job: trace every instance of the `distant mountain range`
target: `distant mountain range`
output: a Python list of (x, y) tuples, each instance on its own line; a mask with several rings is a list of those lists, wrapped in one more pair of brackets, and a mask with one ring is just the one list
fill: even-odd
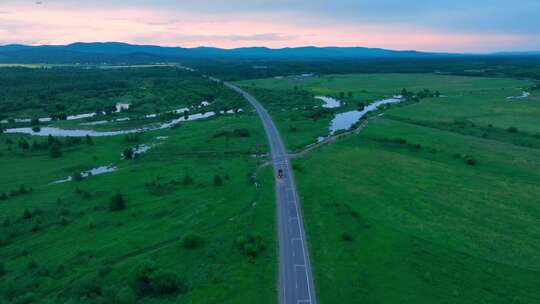
[[(150, 45), (135, 45), (117, 42), (107, 42), (103, 43), (75, 43), (67, 45), (52, 45), (32, 46), (15, 44), (0, 46), (0, 63), (86, 63), (153, 62), (161, 62), (166, 61), (171, 62), (189, 59), (317, 59), (353, 59), (390, 58), (428, 58), (466, 56), (462, 54), (438, 53), (412, 51), (399, 51), (376, 48), (350, 47), (304, 47), (273, 49), (262, 47), (253, 47), (230, 49), (224, 49), (209, 47), (188, 48), (176, 47), (166, 47)], [(497, 53), (491, 55), (508, 56), (539, 56), (540, 52), (526, 52), (522, 53)]]

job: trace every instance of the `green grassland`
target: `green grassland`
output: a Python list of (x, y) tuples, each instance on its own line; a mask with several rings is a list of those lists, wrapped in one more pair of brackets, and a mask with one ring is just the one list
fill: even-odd
[[(314, 142), (318, 136), (328, 136), (328, 128), (334, 114), (357, 109), (359, 104), (368, 104), (373, 101), (397, 94), (404, 88), (411, 92), (417, 92), (428, 88), (432, 92), (440, 92), (443, 97), (438, 99), (451, 105), (451, 100), (458, 99), (476, 100), (480, 103), (486, 98), (496, 101), (506, 101), (506, 97), (521, 95), (521, 88), (528, 88), (534, 85), (531, 81), (500, 78), (489, 78), (453, 76), (430, 74), (353, 74), (351, 75), (326, 75), (303, 78), (291, 77), (241, 81), (237, 82), (258, 97), (269, 110), (276, 121), (290, 150), (296, 150)], [(337, 109), (329, 109), (313, 108), (320, 106), (322, 102), (312, 97), (318, 95), (335, 97), (343, 101), (344, 105)], [(483, 104), (483, 108), (470, 109), (479, 113), (477, 119), (481, 122), (481, 117), (492, 104)], [(426, 111), (430, 111), (430, 106), (426, 106)], [(508, 121), (513, 116), (509, 113)]]
[[(246, 103), (241, 106), (247, 110), (242, 114), (227, 115), (182, 124), (175, 128), (146, 132), (128, 140), (123, 136), (92, 138), (92, 145), (84, 141), (72, 145), (62, 144), (60, 158), (51, 158), (49, 150), (33, 149), (32, 142), (47, 142), (47, 138), (0, 133), (0, 194), (8, 193), (0, 202), (0, 303), (247, 303), (256, 297), (260, 303), (276, 303), (275, 209), (272, 172), (268, 169), (259, 173), (257, 187), (250, 178), (260, 160), (252, 155), (268, 151), (261, 123)], [(114, 163), (119, 169), (114, 172), (59, 184), (49, 184), (81, 171)], [(133, 160), (121, 160), (121, 152), (138, 144), (155, 144), (153, 149)], [(111, 209), (110, 201), (119, 192), (125, 201), (125, 209), (118, 211)], [(32, 146), (27, 150), (18, 146), (19, 139), (25, 139)]]
[(313, 262), (320, 303), (540, 303), (540, 230), (538, 226), (540, 187), (540, 94), (535, 90), (529, 98), (508, 101), (505, 97), (519, 95), (520, 88), (531, 86), (527, 81), (423, 75), (413, 75), (407, 84), (406, 75), (338, 76), (333, 81), (311, 80), (324, 85), (313, 89), (323, 93), (331, 87), (337, 90), (353, 87), (390, 93), (402, 86), (412, 90), (423, 86), (438, 90), (449, 97), (428, 99), (387, 110), (382, 117), (372, 117), (368, 126), (362, 133), (338, 140), (333, 144), (325, 146), (294, 162)]

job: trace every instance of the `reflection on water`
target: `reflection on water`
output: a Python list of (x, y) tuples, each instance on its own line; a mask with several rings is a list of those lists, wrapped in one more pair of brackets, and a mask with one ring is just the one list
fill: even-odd
[(315, 98), (323, 101), (324, 103), (322, 107), (325, 108), (336, 108), (341, 106), (341, 102), (338, 100), (334, 98), (325, 96), (316, 96)]
[[(110, 166), (102, 166), (91, 169), (80, 173), (82, 178), (86, 178), (92, 176), (99, 175), (116, 171), (117, 167), (113, 165), (108, 165)], [(68, 182), (73, 180), (73, 176), (70, 176), (64, 179), (52, 182), (51, 184), (56, 184)]]
[(336, 114), (334, 118), (331, 122), (330, 129), (330, 134), (334, 134), (336, 131), (343, 130), (348, 130), (357, 122), (367, 113), (375, 110), (379, 107), (386, 104), (398, 103), (402, 101), (401, 96), (394, 96), (393, 98), (385, 99), (377, 101), (369, 105), (365, 106), (362, 111), (352, 111)]

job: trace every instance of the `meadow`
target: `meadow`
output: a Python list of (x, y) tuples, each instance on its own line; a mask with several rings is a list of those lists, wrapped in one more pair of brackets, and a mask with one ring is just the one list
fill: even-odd
[[(300, 77), (294, 76), (241, 81), (237, 83), (250, 91), (267, 107), (277, 123), (283, 137), (291, 151), (295, 151), (315, 142), (318, 137), (328, 136), (330, 123), (335, 114), (348, 111), (355, 110), (374, 101), (400, 94), (404, 88), (410, 92), (417, 93), (426, 89), (432, 92), (439, 92), (442, 100), (449, 100), (466, 96), (470, 99), (487, 98), (497, 98), (504, 101), (506, 97), (520, 95), (523, 89), (535, 86), (532, 81), (503, 78), (490, 78), (455, 76), (431, 74), (350, 74), (348, 75), (315, 75), (311, 77)], [(321, 108), (322, 102), (313, 96), (329, 96), (342, 101), (342, 107), (330, 109)], [(483, 114), (492, 105), (488, 104), (478, 111)]]
[[(82, 138), (81, 141), (14, 134), (0, 134), (0, 210), (0, 303), (247, 303), (257, 297), (261, 303), (276, 303), (275, 210), (272, 171), (263, 169), (255, 180), (252, 174), (268, 149), (262, 127), (256, 115), (244, 104), (245, 112), (184, 123), (172, 128), (120, 136)], [(114, 165), (116, 171), (100, 175), (84, 176), (80, 173), (95, 167)], [(152, 145), (151, 149), (145, 153), (125, 158), (126, 152), (140, 145)], [(215, 100), (216, 106), (225, 106), (242, 100), (225, 96)], [(57, 126), (63, 126), (74, 122), (52, 122)], [(192, 85), (189, 94), (200, 95)], [(70, 176), (72, 181), (53, 184)], [(189, 83), (207, 81), (188, 79)], [(59, 155), (52, 152), (59, 145)], [(185, 101), (178, 99), (178, 107)]]
[[(536, 90), (526, 99), (506, 99), (521, 94), (521, 90), (536, 85), (528, 80), (431, 75), (381, 75), (323, 76), (300, 81), (296, 79), (270, 79), (251, 81), (245, 86), (283, 92), (303, 89), (316, 95), (339, 96), (340, 92), (352, 91), (352, 101), (376, 99), (396, 93), (405, 88), (411, 92), (427, 88), (440, 91), (444, 97), (430, 98), (393, 107), (370, 117), (368, 126), (360, 133), (338, 139), (293, 161), (303, 209), (317, 288), (320, 303), (540, 303), (540, 241), (540, 231), (538, 227), (540, 187), (540, 153), (540, 96)], [(296, 104), (283, 113), (293, 112)]]

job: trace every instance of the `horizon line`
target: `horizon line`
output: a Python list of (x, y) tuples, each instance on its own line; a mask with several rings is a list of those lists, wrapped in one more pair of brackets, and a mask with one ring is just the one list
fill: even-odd
[(375, 49), (402, 52), (409, 52), (432, 53), (438, 54), (473, 55), (483, 55), (502, 53), (521, 53), (540, 52), (540, 50), (515, 51), (501, 50), (486, 52), (462, 52), (442, 51), (438, 51), (414, 49), (400, 49), (354, 45), (346, 46), (327, 45), (323, 46), (309, 45), (277, 47), (271, 47), (262, 45), (258, 45), (239, 47), (223, 47), (206, 45), (202, 45), (191, 47), (186, 47), (179, 45), (155, 44), (142, 44), (119, 41), (76, 41), (65, 44), (36, 44), (10, 43), (0, 44), (0, 47), (18, 45), (18, 46), (37, 47), (48, 47), (46, 46), (56, 47), (69, 46), (75, 44), (112, 44), (114, 43), (135, 46), (150, 46), (168, 48), (195, 49), (202, 48), (211, 48), (225, 50), (231, 50), (255, 48), (262, 48), (272, 50), (294, 49), (305, 48), (335, 48), (339, 49), (350, 48), (354, 48)]

